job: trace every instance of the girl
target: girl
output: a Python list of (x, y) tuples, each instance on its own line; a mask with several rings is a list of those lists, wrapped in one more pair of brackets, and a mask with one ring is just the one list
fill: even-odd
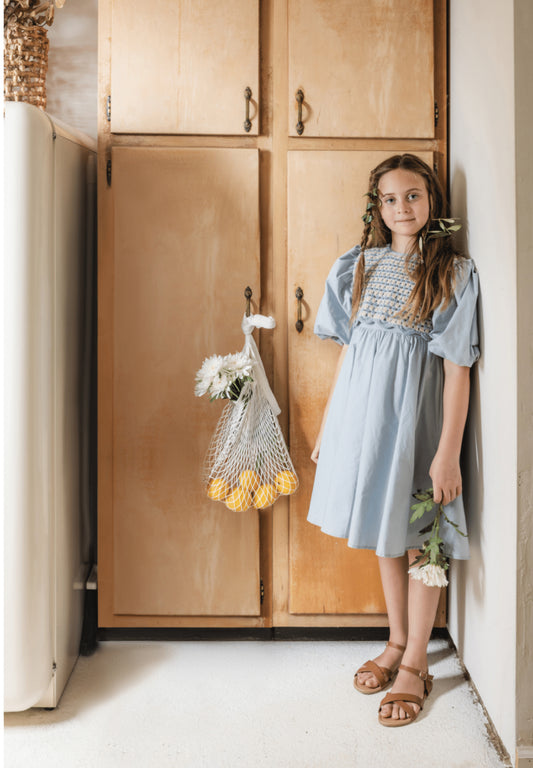
[[(370, 174), (362, 242), (339, 258), (329, 273), (314, 330), (320, 338), (332, 338), (343, 346), (312, 458), (318, 464), (308, 519), (330, 535), (346, 538), (349, 547), (376, 550), (390, 627), (390, 640), (382, 654), (365, 664), (355, 673), (354, 686), (364, 694), (378, 693), (395, 678), (391, 691), (381, 702), (378, 721), (387, 726), (404, 726), (414, 721), (433, 685), (427, 666), (427, 648), (440, 596), (440, 588), (408, 577), (408, 569), (428, 536), (419, 532), (434, 520), (435, 512), (427, 510), (422, 518), (410, 524), (412, 493), (432, 485), (434, 502), (443, 502), (448, 519), (466, 531), (459, 457), (468, 406), (470, 366), (479, 358), (476, 310), (478, 275), (471, 259), (460, 256), (452, 245), (442, 189), (434, 171), (416, 156), (408, 154), (392, 156), (376, 167)], [(468, 543), (450, 524), (441, 525), (442, 553), (447, 557), (468, 558)]]

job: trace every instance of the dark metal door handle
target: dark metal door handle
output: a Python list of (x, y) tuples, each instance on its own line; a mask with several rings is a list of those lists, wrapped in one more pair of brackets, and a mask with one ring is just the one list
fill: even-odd
[(304, 99), (304, 93), (300, 88), (296, 93), (296, 99), (298, 103), (298, 121), (296, 125), (296, 130), (298, 135), (302, 135), (304, 129), (304, 125), (302, 121), (302, 106)]
[(302, 289), (299, 286), (296, 290), (295, 294), (297, 301), (297, 320), (295, 326), (298, 333), (299, 333), (303, 330), (304, 324), (302, 318), (302, 301), (304, 294)]
[(246, 316), (250, 316), (250, 306), (251, 298), (253, 294), (252, 290), (250, 286), (247, 286), (244, 291), (244, 295), (246, 299)]
[(245, 120), (244, 125), (244, 129), (247, 133), (251, 130), (252, 124), (249, 117), (249, 110), (252, 93), (251, 88), (247, 87), (244, 92), (244, 96), (246, 101)]

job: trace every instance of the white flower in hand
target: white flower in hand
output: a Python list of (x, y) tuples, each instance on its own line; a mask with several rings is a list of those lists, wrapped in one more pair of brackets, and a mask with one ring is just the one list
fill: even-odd
[[(408, 572), (412, 579), (420, 580), (428, 586), (442, 587), (448, 584), (445, 572), (448, 567), (447, 559), (443, 552), (444, 541), (440, 536), (440, 522), (442, 516), (462, 537), (467, 535), (460, 530), (458, 525), (448, 517), (444, 509), (444, 504), (440, 501), (434, 520), (429, 524), (420, 530), (420, 534), (430, 533), (429, 539), (425, 541), (423, 547)], [(432, 510), (436, 503), (433, 497), (433, 488), (423, 491), (419, 491), (413, 495), (417, 499), (417, 503), (411, 506), (413, 513), (410, 519), (411, 524)]]
[(440, 565), (428, 564), (426, 565), (411, 567), (408, 572), (413, 579), (422, 581), (426, 585), (432, 587), (443, 587), (448, 585), (448, 581), (446, 577), (445, 570)]

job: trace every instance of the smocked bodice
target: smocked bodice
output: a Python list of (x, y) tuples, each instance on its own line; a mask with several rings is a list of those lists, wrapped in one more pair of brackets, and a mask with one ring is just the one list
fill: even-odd
[[(401, 326), (419, 332), (429, 334), (432, 329), (432, 322), (429, 318), (421, 322), (416, 317), (414, 322), (406, 317), (402, 312), (411, 293), (414, 282), (406, 266), (406, 256), (391, 250), (389, 246), (374, 248), (365, 251), (365, 289), (363, 293), (357, 315), (357, 320), (361, 322), (375, 321), (388, 324)], [(413, 255), (408, 263), (411, 269), (416, 268), (418, 257)]]

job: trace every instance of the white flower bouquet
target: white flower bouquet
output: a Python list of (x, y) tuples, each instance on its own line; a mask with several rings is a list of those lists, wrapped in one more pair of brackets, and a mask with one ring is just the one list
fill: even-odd
[(280, 494), (288, 495), (296, 492), (298, 481), (277, 419), (280, 409), (270, 388), (252, 333), (255, 327), (272, 328), (276, 325), (273, 318), (260, 315), (252, 315), (243, 317), (242, 328), (245, 335), (245, 345), (241, 352), (224, 356), (214, 355), (205, 359), (196, 376), (195, 392), (197, 396), (208, 395), (211, 401), (218, 399), (229, 400), (220, 417), (204, 462), (204, 478), (208, 498), (224, 503), (230, 510), (243, 511), (251, 507), (262, 509), (271, 506)]
[[(457, 533), (465, 537), (468, 535), (461, 531), (456, 523), (449, 519), (444, 510), (444, 505), (440, 503), (433, 522), (421, 529), (420, 534), (430, 533), (429, 539), (424, 542), (424, 547), (414, 561), (408, 572), (413, 579), (420, 580), (428, 586), (442, 587), (449, 585), (446, 576), (446, 571), (449, 566), (448, 561), (443, 552), (444, 543), (440, 535), (440, 523), (442, 518), (456, 529)], [(413, 494), (418, 501), (411, 506), (413, 513), (410, 519), (411, 524), (428, 512), (432, 510), (436, 503), (433, 497), (433, 488)]]
[(195, 395), (200, 397), (208, 393), (211, 401), (217, 399), (229, 399), (237, 402), (245, 381), (252, 381), (252, 371), (255, 361), (245, 352), (229, 354), (224, 357), (215, 354), (205, 359), (196, 376)]

